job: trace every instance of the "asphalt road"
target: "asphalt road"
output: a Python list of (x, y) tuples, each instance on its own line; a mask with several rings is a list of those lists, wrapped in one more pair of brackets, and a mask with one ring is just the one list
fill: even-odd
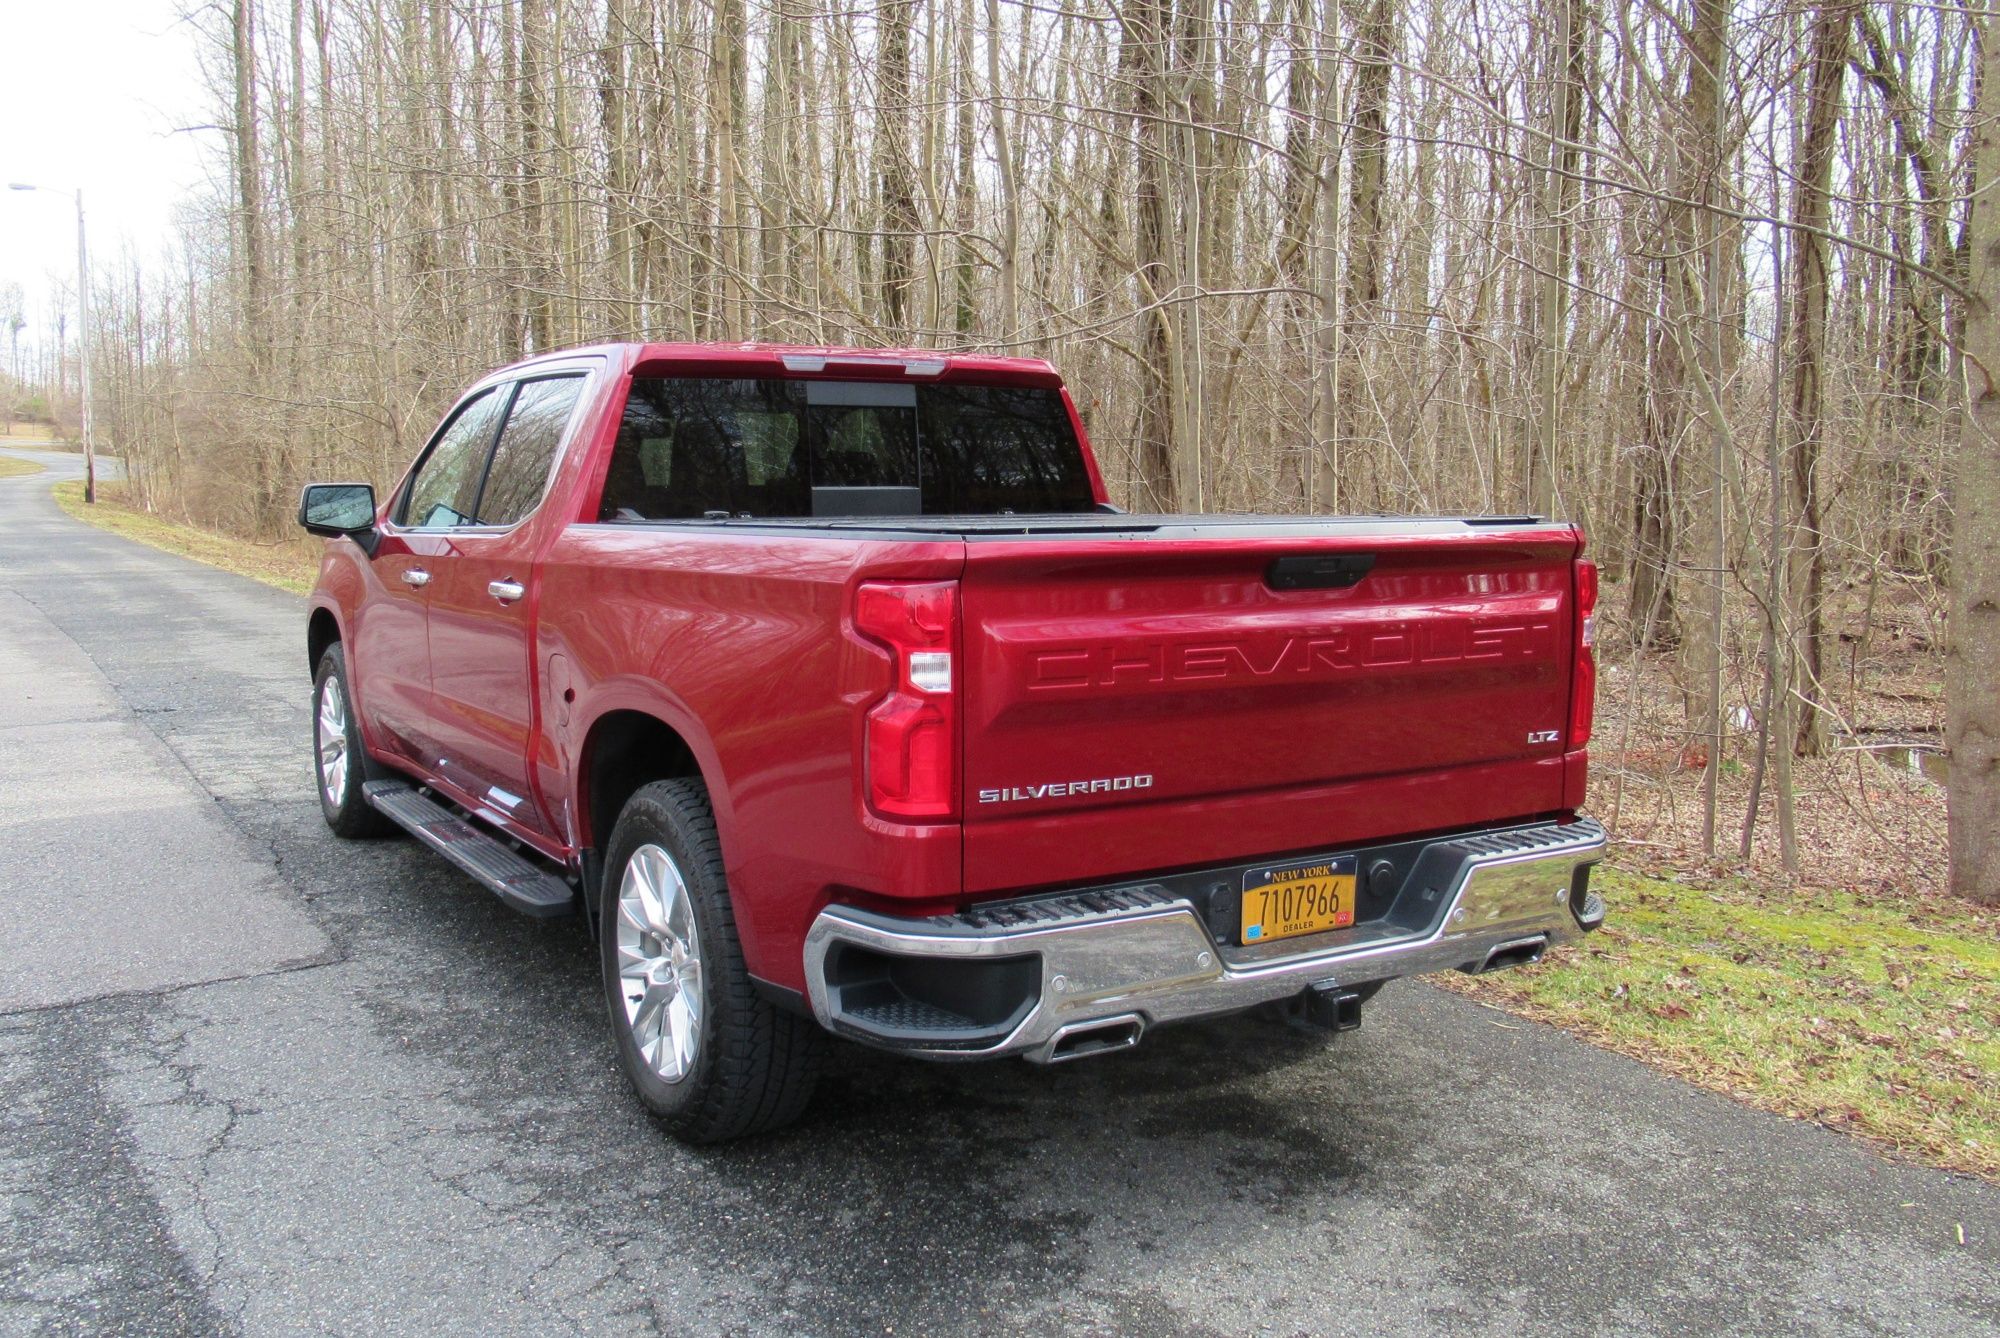
[[(46, 475), (0, 480), (0, 1333), (1081, 1333), (1975, 1334), (2000, 1332), (2000, 1189), (1887, 1161), (1837, 1134), (1767, 1116), (1417, 982), (1390, 985), (1358, 1031), (1323, 1043), (1245, 1020), (1155, 1033), (1137, 1052), (1058, 1068), (925, 1066), (847, 1051), (804, 1125), (723, 1150), (689, 1151), (660, 1136), (625, 1095), (610, 1053), (590, 953), (574, 924), (522, 920), (407, 840), (343, 844), (325, 830), (313, 798), (301, 601), (92, 530), (57, 512)], [(76, 457), (40, 455), (61, 476)]]

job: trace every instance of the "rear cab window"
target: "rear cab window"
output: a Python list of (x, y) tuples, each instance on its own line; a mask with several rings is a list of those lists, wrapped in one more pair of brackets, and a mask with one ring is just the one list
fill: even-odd
[(1044, 387), (711, 377), (635, 377), (607, 471), (599, 519), (607, 521), (882, 515), (979, 515), (1093, 511), (1095, 500), (1079, 443), (1059, 391)]

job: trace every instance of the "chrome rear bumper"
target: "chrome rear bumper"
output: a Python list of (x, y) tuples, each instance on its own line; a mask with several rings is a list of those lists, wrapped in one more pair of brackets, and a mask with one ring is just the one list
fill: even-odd
[(823, 1026), (855, 1039), (934, 1059), (967, 1059), (1017, 1055), (1046, 1063), (1131, 1045), (1152, 1025), (1231, 1012), (1297, 995), (1311, 987), (1343, 987), (1446, 969), (1478, 971), (1537, 960), (1546, 947), (1595, 928), (1604, 916), (1601, 901), (1587, 892), (1588, 868), (1602, 858), (1606, 836), (1596, 821), (1584, 818), (1445, 837), (1422, 848), (1424, 860), (1397, 898), (1426, 916), (1415, 929), (1409, 914), (1320, 935), (1256, 945), (1219, 944), (1189, 895), (1154, 881), (977, 908), (959, 915), (904, 919), (837, 905), (822, 911), (809, 932), (804, 960), (811, 1006)]

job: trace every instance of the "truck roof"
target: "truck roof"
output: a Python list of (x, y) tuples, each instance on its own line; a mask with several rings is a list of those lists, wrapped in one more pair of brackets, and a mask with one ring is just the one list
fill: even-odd
[(521, 360), (507, 370), (572, 358), (582, 354), (603, 354), (619, 359), (632, 371), (654, 369), (699, 375), (880, 377), (892, 373), (920, 381), (974, 380), (989, 383), (1059, 387), (1062, 379), (1047, 360), (969, 352), (781, 344), (757, 342), (624, 342), (565, 348)]

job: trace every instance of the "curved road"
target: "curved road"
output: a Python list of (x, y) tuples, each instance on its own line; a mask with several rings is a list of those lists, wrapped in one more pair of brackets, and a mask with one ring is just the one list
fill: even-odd
[(849, 1050), (803, 1126), (753, 1144), (696, 1153), (659, 1136), (623, 1092), (603, 1029), (591, 955), (574, 925), (523, 920), (408, 841), (342, 844), (323, 828), (313, 796), (300, 600), (69, 522), (47, 496), (77, 457), (45, 453), (52, 472), (0, 484), (0, 1332), (796, 1333), (1989, 1334), (2000, 1332), (2000, 1189), (1884, 1160), (1841, 1136), (1750, 1111), (1622, 1059), (1417, 983), (1392, 984), (1357, 1031), (1326, 1044), (1246, 1021), (1160, 1032), (1133, 1053), (1060, 1068), (918, 1066)]

